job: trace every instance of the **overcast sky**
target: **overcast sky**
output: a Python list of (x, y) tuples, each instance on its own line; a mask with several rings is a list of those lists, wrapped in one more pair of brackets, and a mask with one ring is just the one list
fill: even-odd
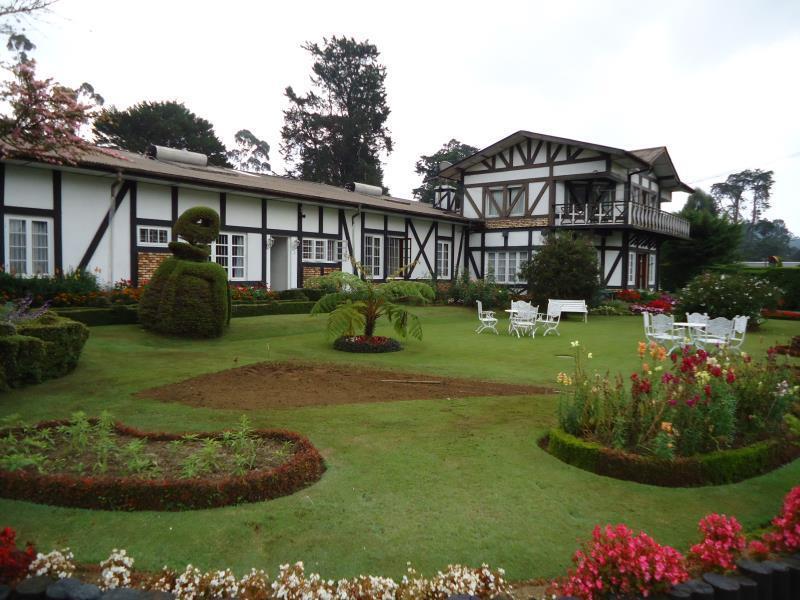
[[(431, 153), (452, 137), (482, 148), (519, 129), (524, 129), (629, 149), (666, 145), (683, 180), (705, 188), (744, 167), (775, 170), (774, 204), (767, 217), (785, 219), (795, 234), (800, 234), (800, 1), (680, 1), (414, 2), (320, 2), (60, 0), (49, 15), (28, 29), (42, 73), (71, 86), (90, 81), (109, 103), (122, 108), (141, 100), (178, 100), (211, 122), (227, 144), (238, 129), (247, 128), (270, 143), (273, 169), (284, 172), (279, 149), (285, 86), (307, 90), (311, 61), (301, 42), (344, 34), (376, 43), (386, 68), (391, 130), (396, 149), (385, 161), (386, 182), (393, 195), (408, 196), (419, 181), (413, 170), (418, 155)], [(678, 194), (671, 209), (679, 209), (686, 195)]]

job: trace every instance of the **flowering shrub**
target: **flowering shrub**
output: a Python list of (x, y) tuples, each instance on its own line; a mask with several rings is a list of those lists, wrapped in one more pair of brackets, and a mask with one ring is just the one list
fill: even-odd
[(643, 596), (648, 597), (656, 593), (665, 592), (673, 585), (689, 579), (689, 575), (684, 565), (684, 558), (678, 551), (668, 546), (662, 546), (643, 532), (636, 534), (626, 526), (621, 524), (615, 526), (595, 527), (591, 540), (575, 553), (573, 560), (575, 567), (568, 574), (565, 581), (556, 584), (555, 589), (559, 594), (575, 596), (583, 600), (606, 598), (614, 594), (621, 597)]
[(54, 579), (61, 579), (71, 577), (75, 568), (73, 561), (74, 557), (68, 547), (60, 551), (54, 550), (46, 554), (38, 553), (33, 561), (29, 564), (29, 573), (32, 575), (45, 575)]
[(630, 307), (630, 311), (634, 314), (640, 314), (643, 312), (648, 312), (654, 314), (670, 314), (673, 312), (675, 301), (668, 296), (652, 300), (644, 304), (632, 304)]
[(268, 285), (232, 285), (230, 289), (232, 302), (239, 303), (260, 303), (278, 300), (280, 296), (278, 292), (271, 291)]
[(16, 533), (13, 529), (6, 527), (0, 533), (0, 584), (7, 584), (23, 577), (28, 571), (29, 565), (34, 559), (35, 555), (35, 551), (32, 545), (28, 543), (24, 550), (18, 548), (16, 544)]
[(758, 323), (761, 319), (761, 310), (775, 308), (780, 297), (781, 290), (764, 279), (742, 274), (724, 274), (708, 272), (700, 275), (691, 280), (679, 294), (679, 302), (675, 312), (682, 314), (695, 312), (706, 313), (714, 317), (725, 317), (731, 319), (738, 315), (749, 316), (751, 322)]
[(690, 561), (698, 566), (700, 571), (733, 571), (736, 567), (736, 561), (740, 556), (745, 547), (745, 538), (740, 534), (742, 528), (736, 517), (729, 517), (715, 513), (706, 516), (699, 522), (698, 527), (703, 536), (703, 540), (699, 543), (692, 546), (689, 555)]
[(765, 541), (774, 552), (790, 553), (800, 551), (800, 486), (796, 486), (788, 493), (784, 500), (781, 513), (773, 519), (772, 524), (774, 530), (765, 535)]
[(614, 295), (617, 300), (619, 300), (630, 303), (635, 303), (640, 301), (642, 297), (641, 293), (639, 291), (631, 289), (625, 289), (621, 290), (618, 290)]
[(119, 550), (115, 548), (107, 560), (101, 561), (100, 588), (106, 590), (129, 586), (131, 581), (130, 576), (134, 561), (132, 557), (128, 556), (126, 550)]
[(654, 343), (639, 342), (640, 368), (626, 379), (621, 375), (613, 377), (596, 373), (589, 375), (584, 370), (582, 349), (574, 342), (576, 360), (574, 376), (560, 373), (556, 381), (561, 384), (561, 400), (559, 406), (559, 422), (562, 429), (575, 436), (597, 442), (612, 448), (670, 459), (676, 456), (690, 456), (720, 449), (742, 447), (756, 441), (778, 437), (784, 433), (784, 417), (798, 397), (798, 387), (787, 383), (793, 380), (788, 365), (778, 365), (774, 358), (758, 365), (746, 355), (720, 353), (711, 357), (705, 350), (686, 347), (668, 357), (665, 348)]

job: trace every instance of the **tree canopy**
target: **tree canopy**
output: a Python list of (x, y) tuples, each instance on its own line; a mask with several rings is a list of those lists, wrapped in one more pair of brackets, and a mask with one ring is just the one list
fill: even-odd
[(757, 261), (763, 261), (772, 256), (777, 256), (783, 259), (794, 259), (800, 255), (800, 250), (793, 245), (795, 238), (782, 219), (771, 220), (761, 219), (754, 225), (748, 223), (741, 247), (741, 255), (744, 260)]
[(242, 129), (235, 134), (235, 144), (234, 148), (228, 151), (227, 155), (230, 162), (235, 169), (257, 173), (267, 173), (271, 171), (271, 167), (269, 161), (269, 156), (270, 146), (267, 142), (256, 137), (253, 133), (246, 129)]
[(662, 245), (660, 253), (660, 282), (662, 287), (673, 290), (683, 287), (690, 279), (711, 265), (731, 263), (738, 259), (738, 251), (742, 236), (742, 226), (733, 222), (726, 214), (719, 214), (718, 206), (713, 197), (700, 188), (696, 188), (679, 214), (689, 221), (691, 240), (669, 239)]
[(455, 163), (477, 152), (478, 148), (463, 143), (453, 138), (446, 143), (437, 151), (429, 155), (421, 155), (415, 166), (415, 172), (423, 176), (421, 185), (413, 190), (413, 196), (423, 202), (432, 203), (434, 199), (434, 191), (438, 183), (438, 167), (440, 162), (445, 161)]
[(209, 164), (217, 166), (230, 166), (227, 156), (227, 150), (214, 131), (213, 125), (207, 120), (196, 115), (183, 104), (176, 101), (154, 102), (143, 101), (125, 110), (119, 110), (113, 107), (103, 110), (94, 122), (94, 133), (99, 145), (120, 148), (134, 152), (144, 153), (151, 144), (189, 150), (207, 155)]
[[(763, 171), (759, 169), (749, 169), (729, 175), (724, 182), (713, 184), (711, 188), (711, 194), (720, 206), (728, 215), (735, 224), (743, 221), (743, 211), (749, 208), (750, 214), (749, 220), (751, 225), (755, 225), (761, 217), (762, 213), (770, 207), (770, 199), (771, 189), (774, 183), (773, 177), (774, 171)], [(749, 191), (750, 197), (745, 196)]]
[(298, 95), (290, 85), (284, 92), (291, 105), (284, 112), (281, 153), (290, 166), (289, 174), (303, 179), (341, 186), (353, 180), (383, 187), (383, 170), (381, 164), (381, 152), (392, 152), (392, 139), (386, 122), (390, 113), (385, 90), (386, 69), (379, 61), (378, 47), (366, 41), (361, 42), (351, 38), (335, 36), (329, 39), (324, 38), (322, 46), (310, 42), (302, 45), (314, 58), (311, 77), (312, 89), (305, 95)]

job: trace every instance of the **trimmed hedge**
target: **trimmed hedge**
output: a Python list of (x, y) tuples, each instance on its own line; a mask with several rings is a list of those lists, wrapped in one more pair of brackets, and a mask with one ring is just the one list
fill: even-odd
[(66, 375), (76, 367), (82, 350), (90, 332), (83, 323), (48, 313), (37, 319), (17, 324), (17, 334), (0, 337), (0, 365), (2, 369), (1, 387), (16, 387)]
[[(58, 314), (91, 326), (117, 325), (138, 323), (137, 305), (122, 305), (109, 308), (60, 308), (54, 309)], [(232, 318), (270, 315), (293, 314), (308, 314), (315, 303), (310, 301), (275, 301), (266, 303), (244, 304), (233, 304), (231, 308)]]
[[(25, 471), (0, 471), (0, 497), (52, 505), (93, 509), (134, 511), (141, 510), (175, 511), (212, 508), (248, 502), (256, 502), (291, 494), (319, 480), (326, 469), (322, 456), (307, 438), (297, 433), (283, 430), (256, 430), (254, 434), (295, 444), (295, 452), (289, 461), (277, 467), (251, 471), (247, 475), (212, 478), (147, 480), (129, 477), (89, 476), (76, 476)], [(156, 441), (170, 441), (183, 439), (183, 434), (161, 433), (148, 433), (117, 423), (114, 427), (119, 434)], [(70, 422), (62, 420), (38, 423), (37, 429), (60, 426)], [(195, 434), (202, 438), (220, 439), (224, 432), (208, 432)]]
[(196, 262), (170, 257), (161, 263), (151, 279), (142, 296), (139, 305), (139, 320), (143, 327), (163, 334), (197, 338), (211, 338), (221, 336), (230, 316), (230, 307), (227, 274), (224, 268), (214, 262)]
[(782, 440), (763, 441), (743, 448), (719, 451), (707, 454), (670, 460), (626, 453), (608, 448), (598, 443), (586, 441), (554, 428), (540, 442), (541, 447), (560, 460), (577, 467), (600, 475), (647, 484), (669, 487), (692, 487), (733, 483), (765, 473), (791, 461), (800, 456), (800, 445)]

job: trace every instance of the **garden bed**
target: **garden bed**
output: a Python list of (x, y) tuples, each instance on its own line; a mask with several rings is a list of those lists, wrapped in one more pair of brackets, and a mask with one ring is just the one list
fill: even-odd
[(546, 394), (553, 392), (549, 388), (464, 379), (458, 379), (394, 371), (332, 365), (264, 362), (196, 377), (184, 381), (138, 392), (137, 397), (186, 404), (190, 406), (240, 410), (255, 410), (320, 405), (386, 402), (403, 400)]
[(772, 440), (756, 443), (746, 447), (719, 451), (692, 457), (679, 457), (671, 460), (628, 453), (575, 437), (559, 429), (553, 429), (540, 440), (539, 445), (550, 454), (571, 465), (600, 475), (647, 484), (668, 487), (693, 487), (734, 483), (769, 472), (800, 457), (800, 445), (789, 440)]
[(403, 349), (401, 344), (396, 340), (388, 337), (380, 336), (343, 336), (335, 340), (333, 347), (339, 351), (355, 353), (377, 353), (396, 352)]
[(265, 500), (290, 494), (318, 480), (325, 469), (323, 459), (308, 439), (296, 433), (279, 430), (251, 430), (244, 419), (239, 429), (222, 432), (183, 434), (142, 432), (107, 419), (87, 419), (78, 413), (70, 420), (42, 422), (34, 427), (20, 427), (2, 431), (4, 446), (0, 466), (0, 497), (61, 506), (114, 510), (179, 510), (207, 508)]

